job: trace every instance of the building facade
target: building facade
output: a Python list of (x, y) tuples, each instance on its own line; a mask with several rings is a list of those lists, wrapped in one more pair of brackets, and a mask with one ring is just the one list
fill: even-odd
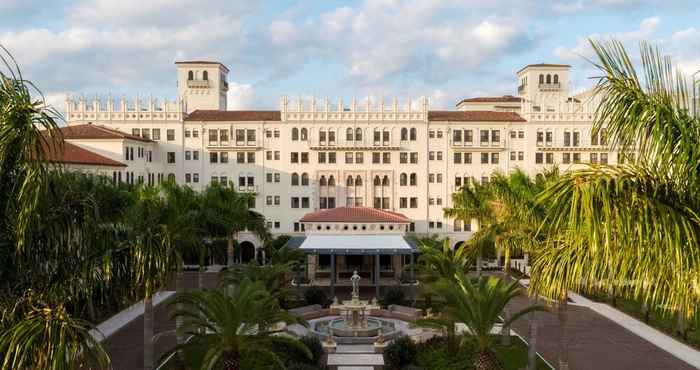
[[(168, 177), (200, 191), (212, 182), (231, 183), (238, 191), (256, 193), (255, 210), (266, 216), (272, 234), (304, 235), (304, 223), (299, 221), (309, 212), (338, 207), (372, 207), (400, 213), (410, 218), (407, 232), (448, 236), (456, 243), (469, 238), (474, 225), (460, 223), (443, 217), (443, 207), (451, 207), (451, 194), (469, 180), (486, 182), (495, 171), (506, 173), (520, 167), (532, 176), (554, 165), (565, 171), (582, 163), (616, 163), (625, 159), (625, 154), (610, 150), (605, 132), (591, 132), (596, 103), (589, 92), (572, 96), (569, 82), (570, 66), (547, 64), (528, 65), (516, 73), (518, 83), (516, 95), (468, 98), (458, 103), (455, 110), (445, 111), (431, 110), (427, 99), (367, 101), (291, 100), (281, 97), (279, 111), (226, 111), (227, 68), (218, 62), (176, 62), (178, 94), (177, 101), (159, 103), (152, 99), (145, 101), (67, 99), (68, 127), (99, 126), (129, 134), (129, 138), (108, 150), (95, 140), (72, 140), (75, 144), (125, 164), (120, 170), (122, 181), (158, 182)], [(144, 139), (135, 142), (147, 152), (143, 156), (130, 154), (133, 138)], [(259, 243), (251, 236), (249, 242), (258, 247)]]

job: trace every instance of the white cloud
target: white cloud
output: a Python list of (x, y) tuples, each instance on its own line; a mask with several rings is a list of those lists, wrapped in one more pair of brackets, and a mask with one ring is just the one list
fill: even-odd
[(241, 110), (250, 109), (256, 106), (255, 97), (256, 99), (255, 90), (251, 84), (242, 84), (231, 82), (229, 85), (229, 89), (227, 97), (227, 108), (230, 110)]

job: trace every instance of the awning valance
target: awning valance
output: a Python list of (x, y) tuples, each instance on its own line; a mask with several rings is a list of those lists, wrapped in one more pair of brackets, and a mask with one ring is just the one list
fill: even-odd
[(287, 246), (298, 248), (309, 254), (359, 255), (396, 254), (409, 254), (416, 253), (416, 249), (414, 243), (401, 235), (391, 234), (385, 235), (379, 234), (369, 235), (347, 234), (349, 235), (335, 234), (321, 234), (317, 235), (310, 235), (303, 237), (294, 237), (289, 240)]

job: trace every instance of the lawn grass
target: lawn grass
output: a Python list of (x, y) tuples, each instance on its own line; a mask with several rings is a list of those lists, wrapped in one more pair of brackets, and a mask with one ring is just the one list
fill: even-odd
[[(524, 368), (527, 366), (527, 355), (528, 347), (519, 337), (511, 336), (511, 346), (501, 346), (500, 344), (496, 346), (495, 351), (505, 370), (516, 370)], [(540, 370), (550, 370), (550, 367), (538, 356), (537, 369)]]

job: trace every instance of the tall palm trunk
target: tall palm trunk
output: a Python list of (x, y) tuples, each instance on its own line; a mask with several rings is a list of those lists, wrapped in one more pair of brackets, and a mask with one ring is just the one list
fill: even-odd
[[(175, 288), (178, 295), (183, 292), (184, 269), (181, 265), (176, 274)], [(184, 318), (179, 315), (176, 318), (176, 339), (178, 344), (182, 344), (184, 341), (184, 337), (181, 332), (181, 328), (184, 322)], [(176, 308), (179, 312), (183, 309), (183, 305), (181, 303), (177, 303)]]
[(567, 297), (566, 292), (559, 303), (558, 312), (558, 316), (560, 328), (559, 357), (559, 363), (558, 370), (569, 370), (568, 349), (568, 308)]
[(227, 266), (229, 267), (233, 266), (234, 262), (234, 239), (233, 234), (230, 234), (227, 239)]
[(151, 295), (144, 298), (143, 336), (143, 351), (144, 355), (143, 360), (144, 361), (143, 366), (144, 370), (152, 370), (154, 361), (154, 346), (153, 339), (154, 335), (153, 314), (153, 304)]
[[(506, 247), (504, 250), (504, 278), (507, 283), (511, 283), (510, 268), (510, 248)], [(511, 343), (510, 338), (510, 327), (507, 325), (503, 325), (501, 331), (501, 344), (508, 347)], [(504, 322), (508, 320), (509, 316), (508, 307), (505, 305), (502, 314)]]
[[(538, 330), (538, 325), (537, 310), (530, 312), (529, 331), (529, 336), (528, 359), (528, 365), (527, 370), (537, 370), (537, 354), (536, 350)], [(536, 290), (531, 298), (533, 306), (538, 303), (538, 296)]]
[(477, 277), (481, 277), (482, 273), (482, 252), (480, 248), (479, 249), (477, 253), (476, 263), (477, 265), (476, 267)]

